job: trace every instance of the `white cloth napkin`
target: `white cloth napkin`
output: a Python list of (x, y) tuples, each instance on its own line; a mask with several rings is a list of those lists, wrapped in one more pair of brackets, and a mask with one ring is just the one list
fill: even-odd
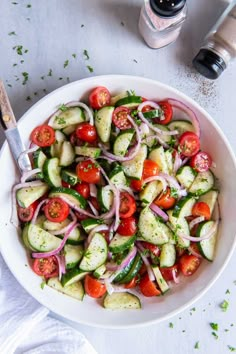
[(26, 292), (15, 279), (7, 267), (1, 255), (0, 256), (0, 354), (57, 354), (98, 354), (92, 346), (82, 334), (69, 326), (48, 316), (49, 311), (41, 305), (29, 295)]

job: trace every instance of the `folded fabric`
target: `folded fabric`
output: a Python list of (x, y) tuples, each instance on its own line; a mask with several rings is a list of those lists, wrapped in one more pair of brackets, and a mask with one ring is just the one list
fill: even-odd
[(0, 256), (0, 354), (19, 354), (23, 353), (32, 354), (46, 353), (75, 354), (97, 354), (94, 349), (83, 335), (69, 326), (57, 320), (48, 317), (49, 311), (32, 298), (18, 283), (8, 269), (1, 255)]

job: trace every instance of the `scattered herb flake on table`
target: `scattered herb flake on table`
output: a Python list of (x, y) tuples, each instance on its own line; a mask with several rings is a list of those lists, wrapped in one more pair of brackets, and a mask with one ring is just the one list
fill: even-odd
[(76, 59), (76, 54), (74, 53), (73, 52), (72, 57)]
[(210, 333), (216, 338), (214, 339), (218, 339), (218, 335), (214, 332)]
[(218, 324), (216, 323), (211, 322), (210, 325), (213, 330), (218, 331)]
[(199, 349), (199, 342), (198, 340), (195, 344), (194, 349)]
[(231, 352), (235, 352), (236, 350), (236, 348), (229, 345), (228, 344), (228, 348)]
[(220, 309), (221, 307), (222, 311), (226, 312), (228, 308), (229, 304), (229, 302), (225, 300), (220, 304)]
[(14, 31), (8, 33), (9, 36), (16, 35), (16, 32)]
[(174, 326), (174, 325), (171, 321), (169, 324), (170, 329), (171, 328), (175, 327)]
[(51, 77), (52, 75), (52, 68), (51, 70), (50, 68), (47, 76)]
[(64, 66), (65, 69), (69, 64), (69, 60), (65, 60), (63, 67)]
[(85, 57), (86, 60), (90, 60), (88, 59), (90, 58), (87, 50), (85, 49), (84, 49), (83, 53)]
[(90, 73), (94, 72), (94, 69), (90, 66), (88, 65), (87, 67)]
[(31, 4), (26, 4), (28, 5), (25, 7), (30, 8), (33, 6)]
[(23, 80), (22, 85), (25, 85), (26, 83), (29, 79), (29, 74), (27, 72), (23, 72), (22, 75), (24, 79)]

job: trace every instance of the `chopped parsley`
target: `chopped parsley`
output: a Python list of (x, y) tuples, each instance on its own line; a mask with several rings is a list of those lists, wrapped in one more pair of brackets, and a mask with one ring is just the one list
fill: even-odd
[(228, 301), (224, 300), (220, 305), (220, 307), (222, 310), (222, 311), (226, 312), (228, 309), (229, 304)]
[(31, 101), (31, 97), (29, 96), (27, 96), (26, 99), (26, 101)]
[(171, 321), (169, 324), (170, 329), (171, 328), (175, 327), (174, 326), (174, 325)]
[(16, 32), (14, 31), (8, 33), (9, 36), (16, 35)]
[(40, 79), (43, 80), (44, 80), (45, 76), (41, 76)]
[(218, 324), (216, 323), (211, 322), (210, 325), (213, 330), (218, 331)]
[(76, 59), (76, 54), (74, 53), (73, 52), (72, 57)]
[(44, 282), (43, 280), (42, 283), (40, 285), (41, 289), (43, 290), (46, 284), (45, 280)]
[(63, 67), (66, 68), (69, 64), (69, 60), (65, 60)]
[(23, 55), (22, 49), (23, 51), (23, 46), (22, 45), (18, 45), (12, 48), (14, 49), (12, 50), (16, 50), (17, 54), (19, 55)]
[(47, 75), (47, 76), (51, 77), (52, 75), (52, 69), (49, 69), (49, 71)]
[(67, 105), (66, 107), (65, 104), (63, 104), (59, 107), (59, 111), (60, 110), (63, 112), (67, 111), (68, 109)]
[(17, 5), (19, 3), (15, 2), (12, 2), (13, 5)]
[(195, 344), (194, 349), (199, 349), (199, 342), (198, 340)]
[(217, 336), (216, 332), (212, 332), (211, 334), (216, 338), (214, 339), (218, 339), (218, 334)]
[(236, 348), (229, 345), (228, 344), (228, 349), (232, 352), (236, 352)]
[(90, 58), (87, 50), (85, 49), (84, 48), (83, 55), (84, 55), (86, 60), (90, 60), (88, 59)]
[(230, 294), (230, 290), (228, 288), (225, 293), (226, 294)]
[(132, 60), (136, 63), (137, 63), (139, 62), (135, 59)]
[(23, 79), (22, 85), (25, 85), (29, 79), (29, 74), (26, 72), (24, 72), (22, 73)]
[(57, 116), (55, 119), (58, 124), (61, 125), (66, 124), (66, 122), (65, 118)]
[(171, 187), (170, 196), (174, 198), (178, 198), (178, 190), (175, 188)]
[(94, 69), (90, 66), (88, 64), (87, 69), (88, 69), (90, 73), (94, 72)]
[(23, 58), (20, 62), (22, 65), (24, 62)]
[(31, 4), (27, 4), (26, 8), (31, 8), (33, 6)]
[(8, 83), (7, 86), (11, 88), (12, 86), (12, 85)]

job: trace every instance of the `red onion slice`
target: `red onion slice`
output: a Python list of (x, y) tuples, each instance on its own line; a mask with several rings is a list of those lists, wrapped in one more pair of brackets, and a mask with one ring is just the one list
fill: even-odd
[(172, 269), (172, 276), (175, 283), (178, 284), (180, 282), (179, 278), (176, 273), (176, 269)]
[(169, 218), (167, 214), (160, 208), (157, 205), (153, 203), (150, 205), (150, 209), (154, 212), (159, 216), (163, 218), (164, 221), (168, 221)]
[(93, 205), (92, 202), (88, 201), (88, 204), (90, 208), (95, 216), (98, 216), (99, 214), (97, 210)]
[(171, 147), (161, 139), (160, 136), (156, 135), (150, 135), (152, 136), (148, 136), (144, 138), (143, 138), (142, 142), (145, 142), (151, 139), (156, 139), (161, 145), (167, 149)]
[[(128, 254), (124, 259), (120, 265), (115, 264), (117, 263), (108, 262), (106, 265), (107, 270), (109, 270), (119, 272), (128, 265), (135, 256), (136, 256), (137, 252), (137, 248), (134, 246)], [(118, 274), (117, 272), (116, 277)]]
[(33, 146), (26, 150), (21, 153), (18, 158), (18, 162), (19, 166), (21, 169), (22, 170), (24, 171), (24, 169), (22, 165), (22, 160), (24, 157), (24, 156), (34, 152), (38, 150), (39, 148), (40, 147), (34, 144), (33, 145)]
[(203, 258), (202, 257), (200, 254), (200, 253), (195, 252), (193, 248), (190, 246), (189, 248), (188, 246), (188, 251), (193, 255), (199, 258)]
[(55, 255), (56, 258), (58, 263), (59, 272), (59, 276), (58, 277), (60, 281), (61, 279), (62, 274), (64, 274), (66, 273), (65, 264), (65, 259), (64, 255)]
[(28, 179), (33, 176), (42, 171), (40, 168), (36, 168), (34, 169), (29, 171), (25, 171), (22, 175), (21, 179), (21, 183), (25, 183), (27, 180)]
[(40, 210), (42, 206), (43, 205), (49, 201), (49, 199), (45, 199), (40, 202), (35, 210), (33, 217), (31, 221), (31, 224), (35, 224)]
[(89, 186), (90, 190), (90, 195), (93, 197), (97, 197), (97, 188), (95, 184), (91, 184), (90, 182)]
[(167, 183), (165, 178), (159, 175), (158, 176), (154, 176), (147, 178), (143, 181), (144, 184), (154, 181), (160, 181), (162, 183), (163, 187), (163, 191), (165, 191), (167, 187)]
[(173, 167), (174, 172), (176, 175), (176, 173), (181, 166), (182, 166), (182, 159), (180, 157), (179, 153), (175, 150), (174, 166)]
[(90, 232), (88, 236), (87, 241), (88, 245), (89, 245), (93, 237), (97, 232), (109, 230), (109, 227), (108, 226), (103, 224), (104, 225), (99, 225), (93, 228)]
[(145, 249), (142, 245), (141, 242), (136, 242), (137, 248), (138, 246), (138, 251), (147, 269), (147, 271), (150, 281), (155, 281), (155, 276), (152, 269), (151, 265), (148, 259), (144, 254), (145, 253)]
[(50, 233), (56, 236), (57, 235), (61, 235), (65, 234), (72, 225), (72, 223), (76, 222), (77, 220), (75, 215), (71, 209), (70, 214), (72, 218), (72, 220), (68, 225), (61, 229), (56, 231), (50, 231)]
[[(177, 232), (177, 235), (182, 238), (186, 239), (192, 242), (198, 242), (206, 240), (212, 237), (216, 231), (218, 226), (218, 221), (214, 221), (216, 222), (212, 225), (212, 227), (207, 234), (201, 237), (195, 237), (183, 234), (184, 233)], [(174, 231), (175, 231), (173, 227), (169, 224), (168, 226)]]
[(205, 217), (204, 216), (200, 216), (198, 217), (193, 219), (189, 224), (189, 228), (190, 230), (197, 224), (205, 220)]

